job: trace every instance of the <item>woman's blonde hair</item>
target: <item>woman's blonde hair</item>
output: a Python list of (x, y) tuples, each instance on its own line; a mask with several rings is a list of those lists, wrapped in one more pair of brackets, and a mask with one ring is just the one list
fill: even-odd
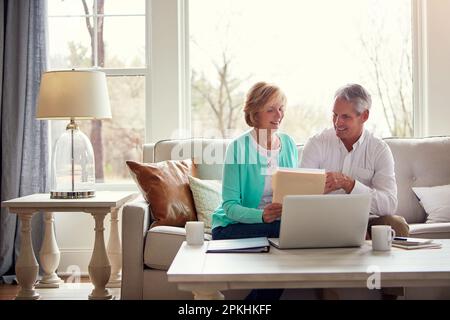
[(245, 118), (246, 123), (253, 128), (257, 125), (257, 121), (256, 117), (257, 113), (263, 110), (267, 104), (275, 100), (279, 101), (283, 104), (287, 103), (286, 102), (286, 96), (277, 86), (263, 82), (258, 82), (250, 89), (247, 95), (245, 104), (244, 108)]

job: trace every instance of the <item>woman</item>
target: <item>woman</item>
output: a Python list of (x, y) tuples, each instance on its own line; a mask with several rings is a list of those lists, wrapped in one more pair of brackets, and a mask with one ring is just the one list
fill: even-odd
[(285, 113), (286, 98), (282, 91), (276, 86), (262, 82), (254, 84), (247, 95), (244, 110), (246, 123), (253, 128), (231, 142), (227, 149), (223, 173), (222, 204), (212, 215), (212, 239), (230, 239), (254, 237), (279, 237), (280, 220), (282, 205), (278, 203), (272, 203), (272, 196), (271, 175), (276, 167), (297, 167), (298, 159), (298, 153), (296, 145), (291, 136), (277, 132)]

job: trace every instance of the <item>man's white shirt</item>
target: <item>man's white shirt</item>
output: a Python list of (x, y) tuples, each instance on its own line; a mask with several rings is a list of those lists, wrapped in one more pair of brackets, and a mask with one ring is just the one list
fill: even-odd
[[(330, 128), (310, 138), (305, 145), (301, 157), (300, 167), (324, 169), (328, 172), (340, 172), (354, 179), (355, 185), (351, 193), (353, 194), (368, 193), (372, 194), (371, 213), (379, 216), (390, 215), (394, 214), (397, 206), (397, 189), (394, 168), (394, 161), (391, 150), (385, 142), (364, 129), (362, 135), (353, 146), (353, 150), (349, 152), (341, 140), (337, 137), (334, 129)], [(340, 189), (332, 193), (345, 193), (345, 190)]]

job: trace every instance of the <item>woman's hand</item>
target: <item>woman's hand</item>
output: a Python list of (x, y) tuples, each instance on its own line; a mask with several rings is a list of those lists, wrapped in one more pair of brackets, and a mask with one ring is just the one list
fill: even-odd
[(276, 219), (281, 217), (282, 208), (282, 204), (278, 203), (272, 203), (265, 206), (264, 209), (262, 217), (264, 223), (271, 223), (275, 221)]

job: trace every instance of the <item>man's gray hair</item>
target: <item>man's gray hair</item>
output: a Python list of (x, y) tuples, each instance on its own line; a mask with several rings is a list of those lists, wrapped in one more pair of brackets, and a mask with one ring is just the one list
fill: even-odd
[(335, 101), (338, 99), (343, 99), (349, 102), (353, 103), (356, 113), (360, 114), (366, 110), (370, 110), (372, 102), (371, 96), (365, 88), (358, 84), (348, 84), (336, 90), (335, 97)]

